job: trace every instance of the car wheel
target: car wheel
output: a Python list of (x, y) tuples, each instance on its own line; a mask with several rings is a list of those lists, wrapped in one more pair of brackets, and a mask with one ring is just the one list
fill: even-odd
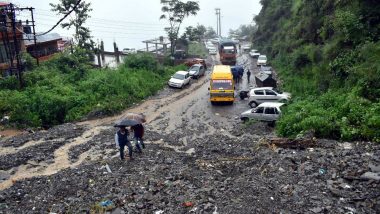
[(246, 117), (242, 117), (241, 119), (243, 122), (244, 123), (248, 122), (249, 120), (250, 119)]
[(253, 108), (257, 107), (257, 103), (255, 101), (251, 101), (250, 103), (249, 101), (249, 105), (252, 109)]

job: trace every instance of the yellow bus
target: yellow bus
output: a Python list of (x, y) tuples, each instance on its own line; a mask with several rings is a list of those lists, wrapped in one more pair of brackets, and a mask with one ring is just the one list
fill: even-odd
[(210, 100), (213, 105), (216, 102), (229, 102), (232, 104), (234, 101), (234, 84), (233, 77), (232, 75), (230, 66), (226, 65), (215, 65), (211, 76), (210, 85)]

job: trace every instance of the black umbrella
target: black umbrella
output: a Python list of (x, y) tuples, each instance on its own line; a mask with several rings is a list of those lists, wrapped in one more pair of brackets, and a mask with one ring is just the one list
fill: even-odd
[(128, 119), (124, 119), (120, 121), (115, 124), (114, 127), (120, 127), (133, 126), (139, 124), (140, 124), (140, 122), (135, 120)]

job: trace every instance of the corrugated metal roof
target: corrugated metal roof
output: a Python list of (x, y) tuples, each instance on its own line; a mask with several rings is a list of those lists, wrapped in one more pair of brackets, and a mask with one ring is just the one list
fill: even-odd
[[(49, 42), (50, 41), (60, 40), (63, 38), (57, 33), (49, 33), (51, 34), (39, 35), (41, 36), (36, 36), (36, 42), (39, 43)], [(26, 46), (33, 45), (34, 43), (34, 38), (32, 34), (24, 34), (24, 42)]]

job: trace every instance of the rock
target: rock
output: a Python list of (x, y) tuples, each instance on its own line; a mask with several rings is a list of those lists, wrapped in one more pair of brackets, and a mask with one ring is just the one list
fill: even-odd
[(122, 209), (118, 208), (117, 208), (110, 213), (112, 214), (125, 214), (125, 213)]
[(141, 209), (142, 209), (146, 206), (141, 202), (139, 202), (136, 204), (136, 208)]
[(368, 167), (372, 170), (370, 171), (375, 172), (380, 173), (380, 165), (375, 165), (371, 163), (371, 165), (370, 163)]
[(324, 210), (320, 207), (317, 207), (309, 210), (312, 211), (314, 213), (319, 213), (323, 211)]
[(360, 176), (360, 178), (365, 179), (374, 180), (378, 181), (380, 180), (380, 176), (379, 173), (369, 172), (368, 172), (364, 173), (364, 174)]

